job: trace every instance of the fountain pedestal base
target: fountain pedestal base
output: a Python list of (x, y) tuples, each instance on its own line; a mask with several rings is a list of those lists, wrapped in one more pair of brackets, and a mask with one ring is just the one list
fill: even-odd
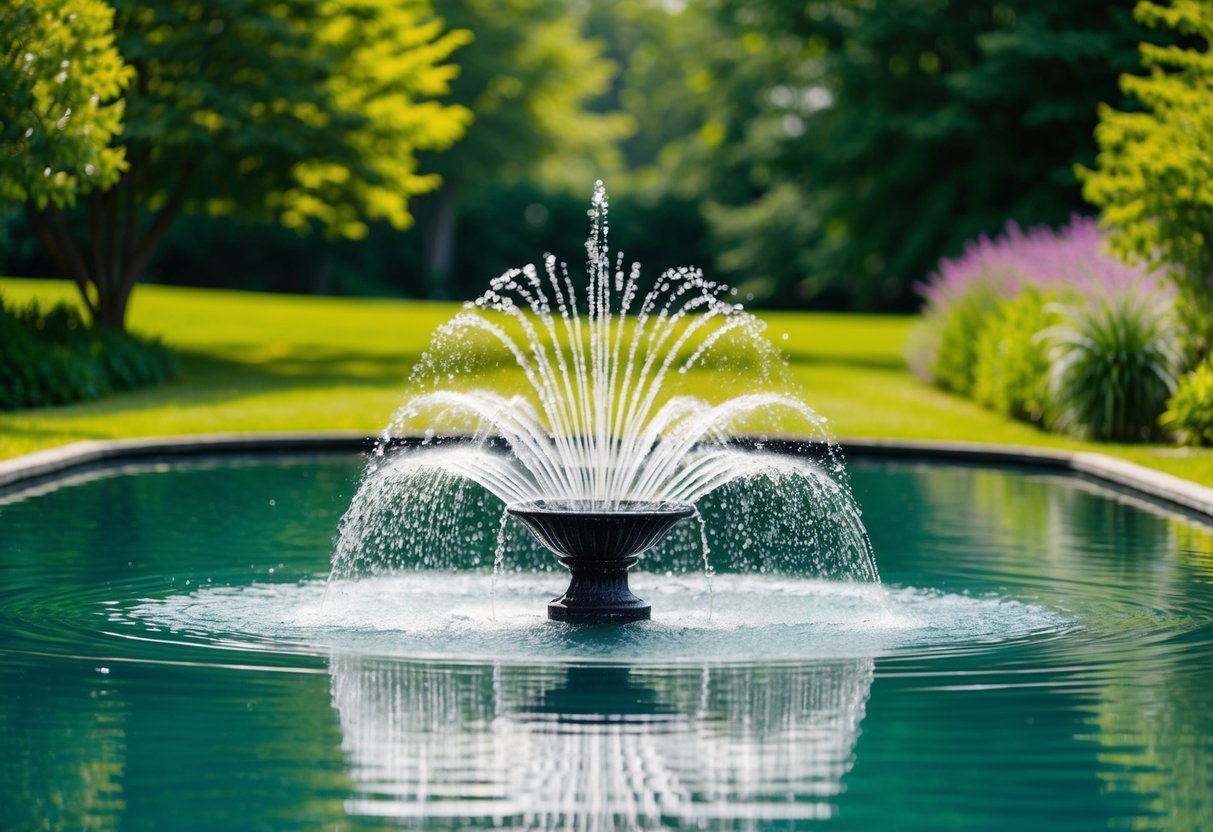
[(606, 562), (588, 559), (562, 556), (560, 560), (571, 571), (570, 583), (564, 594), (548, 603), (548, 616), (550, 620), (582, 624), (614, 624), (651, 619), (651, 605), (633, 594), (629, 589), (627, 570), (638, 561), (635, 557)]

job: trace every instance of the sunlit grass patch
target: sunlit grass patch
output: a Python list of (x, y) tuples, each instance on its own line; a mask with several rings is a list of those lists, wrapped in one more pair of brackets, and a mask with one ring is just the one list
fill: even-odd
[[(346, 429), (378, 435), (409, 391), (408, 376), (436, 328), (461, 309), (456, 303), (302, 297), (141, 285), (134, 294), (130, 324), (136, 332), (159, 337), (178, 352), (183, 369), (179, 379), (157, 389), (120, 394), (105, 401), (0, 415), (0, 456), (7, 457), (84, 439), (243, 431)], [(1160, 445), (1095, 445), (1044, 433), (917, 381), (907, 370), (902, 352), (913, 317), (781, 312), (762, 314), (769, 340), (787, 363), (789, 389), (824, 417), (835, 436), (966, 441), (1096, 450), (1213, 485), (1213, 453), (1203, 449), (1175, 449)], [(75, 288), (66, 283), (3, 279), (0, 292), (18, 304), (36, 296), (45, 303), (74, 296)], [(679, 383), (712, 399), (745, 386), (747, 377), (707, 369), (688, 373)]]

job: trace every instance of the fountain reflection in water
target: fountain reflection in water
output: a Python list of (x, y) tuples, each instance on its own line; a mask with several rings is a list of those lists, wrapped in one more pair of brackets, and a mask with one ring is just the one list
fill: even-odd
[(332, 696), (358, 795), (346, 804), (350, 814), (410, 819), (419, 826), (497, 824), (517, 828), (619, 829), (656, 828), (676, 824), (757, 828), (762, 822), (826, 818), (832, 814), (831, 800), (850, 768), (873, 677), (873, 660), (858, 658), (809, 665), (656, 668), (580, 665), (539, 668), (505, 665), (447, 666), (339, 656), (331, 660)]
[[(548, 254), (541, 270), (531, 265), (505, 273), (438, 332), (412, 376), (413, 394), (388, 425), (341, 526), (333, 563), (336, 579), (407, 568), (465, 568), (468, 550), (506, 526), (469, 522), (490, 494), (498, 507), (541, 504), (569, 515), (603, 517), (645, 505), (689, 506), (730, 483), (776, 482), (774, 497), (790, 534), (785, 547), (803, 554), (789, 573), (878, 581), (871, 549), (836, 449), (829, 446), (822, 418), (788, 391), (781, 359), (763, 333), (763, 324), (733, 301), (734, 291), (687, 266), (669, 270), (645, 289), (637, 263), (628, 268), (608, 250), (608, 199), (600, 181), (593, 194), (586, 288), (579, 293), (565, 264)], [(795, 428), (826, 449), (820, 458), (774, 454), (737, 444), (737, 436), (777, 426)], [(755, 520), (766, 509), (739, 498), (726, 514), (732, 528), (743, 536), (765, 533)], [(397, 448), (394, 440), (422, 425), (431, 438), (417, 447)], [(710, 576), (707, 540), (720, 529), (690, 535)], [(442, 442), (432, 436), (463, 433), (472, 441)], [(499, 568), (508, 548), (504, 534), (494, 554)], [(686, 379), (700, 371), (712, 373), (707, 384)], [(704, 388), (719, 394), (716, 401), (702, 397)]]

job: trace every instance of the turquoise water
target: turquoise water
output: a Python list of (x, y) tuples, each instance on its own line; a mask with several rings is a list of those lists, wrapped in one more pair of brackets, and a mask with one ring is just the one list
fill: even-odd
[(490, 572), (496, 517), (472, 518), (467, 569), (326, 584), (335, 527), (356, 486), (361, 462), (346, 456), (133, 468), (0, 499), (0, 829), (199, 829), (592, 828), (1213, 829), (1213, 532), (1192, 520), (1085, 482), (1043, 474), (956, 466), (855, 462), (849, 466), (885, 585), (876, 587), (727, 568), (777, 544), (758, 534), (743, 560), (726, 553), (711, 584), (677, 551), (657, 552), (632, 584), (654, 607), (654, 621), (617, 630), (576, 630), (544, 621), (544, 605), (563, 585), (538, 552), (522, 551), (496, 580)]

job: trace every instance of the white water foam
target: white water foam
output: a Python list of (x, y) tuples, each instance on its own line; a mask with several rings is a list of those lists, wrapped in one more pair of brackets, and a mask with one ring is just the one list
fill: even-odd
[(322, 581), (212, 588), (145, 602), (112, 614), (210, 645), (317, 655), (351, 654), (464, 661), (602, 661), (643, 663), (789, 661), (877, 656), (899, 651), (946, 646), (994, 645), (1055, 633), (1069, 623), (1061, 614), (1037, 605), (994, 597), (971, 597), (928, 590), (846, 582), (802, 580), (754, 575), (716, 575), (710, 594), (704, 577), (636, 574), (631, 582), (638, 594), (654, 603), (654, 620), (609, 628), (577, 628), (546, 621), (543, 601), (562, 589), (560, 575), (539, 573), (503, 574), (497, 577), (493, 604), (487, 602), (494, 578), (487, 572), (421, 572), (327, 584)]

